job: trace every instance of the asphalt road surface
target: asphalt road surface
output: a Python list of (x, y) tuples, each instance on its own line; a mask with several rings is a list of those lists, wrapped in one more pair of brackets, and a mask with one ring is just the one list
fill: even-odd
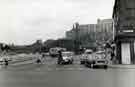
[(70, 65), (58, 65), (56, 64), (56, 60), (57, 58), (46, 57), (44, 60), (43, 64), (36, 64), (33, 60), (25, 61), (22, 63), (15, 64), (11, 64), (8, 66), (7, 67), (1, 66), (0, 73), (0, 87), (135, 87), (135, 70), (133, 69), (106, 69), (108, 70), (100, 69), (92, 69), (85, 67), (79, 63), (79, 58), (77, 57), (73, 58), (75, 59), (74, 64)]

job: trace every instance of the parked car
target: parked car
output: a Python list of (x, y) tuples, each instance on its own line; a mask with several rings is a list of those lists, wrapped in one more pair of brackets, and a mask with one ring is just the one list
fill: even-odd
[(67, 52), (62, 52), (62, 61), (61, 59), (60, 64), (72, 64), (73, 62), (73, 57), (74, 53), (73, 52), (65, 51)]
[(93, 61), (93, 51), (89, 49), (90, 50), (86, 50), (84, 53), (84, 55), (83, 53), (80, 59), (80, 64), (85, 64), (89, 61)]
[(95, 59), (96, 59), (94, 64), (92, 64), (92, 67), (95, 68), (107, 68), (108, 66), (108, 61), (105, 57), (105, 51), (97, 51), (95, 55)]
[(107, 68), (107, 64), (108, 62), (105, 57), (105, 51), (98, 51), (94, 53), (93, 54), (92, 58), (88, 58), (85, 63), (85, 66), (92, 68), (101, 67), (101, 66), (105, 68)]
[(96, 59), (95, 63), (91, 66), (94, 68), (105, 68), (105, 70), (108, 66), (108, 61), (105, 59)]

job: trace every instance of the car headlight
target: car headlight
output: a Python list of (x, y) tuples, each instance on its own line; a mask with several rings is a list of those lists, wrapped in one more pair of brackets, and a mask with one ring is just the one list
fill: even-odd
[(98, 59), (100, 58), (96, 56), (95, 58)]

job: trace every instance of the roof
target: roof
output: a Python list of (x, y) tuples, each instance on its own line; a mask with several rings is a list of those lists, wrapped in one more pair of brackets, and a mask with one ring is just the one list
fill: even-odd
[(85, 50), (85, 52), (92, 52), (94, 51), (90, 49), (86, 49), (88, 50)]
[(65, 52), (61, 52), (64, 53), (74, 53), (70, 51), (63, 51)]

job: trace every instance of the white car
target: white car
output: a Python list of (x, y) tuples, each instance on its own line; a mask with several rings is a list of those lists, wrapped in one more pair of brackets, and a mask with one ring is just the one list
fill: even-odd
[(74, 53), (69, 51), (65, 51), (67, 52), (62, 52), (62, 61), (60, 61), (61, 63), (59, 64), (72, 64), (73, 62), (73, 57)]
[(105, 68), (105, 70), (108, 66), (108, 61), (105, 59), (97, 59), (93, 65), (92, 67), (95, 68)]
[(85, 64), (85, 63), (93, 58), (92, 53), (94, 52), (91, 50), (86, 50), (84, 53), (84, 55), (83, 53), (80, 59), (80, 64)]
[(66, 48), (56, 47), (52, 48), (50, 48), (49, 53), (49, 55), (53, 57), (56, 57), (60, 54), (57, 52), (62, 51), (66, 51)]
[(103, 68), (107, 68), (108, 64), (108, 60), (105, 58), (105, 54), (104, 51), (98, 51), (97, 53), (96, 51), (95, 58), (96, 58), (95, 63), (91, 66), (94, 68), (101, 68), (99, 67)]
[(105, 57), (105, 51), (97, 51), (95, 54), (95, 58), (98, 59), (104, 59)]

